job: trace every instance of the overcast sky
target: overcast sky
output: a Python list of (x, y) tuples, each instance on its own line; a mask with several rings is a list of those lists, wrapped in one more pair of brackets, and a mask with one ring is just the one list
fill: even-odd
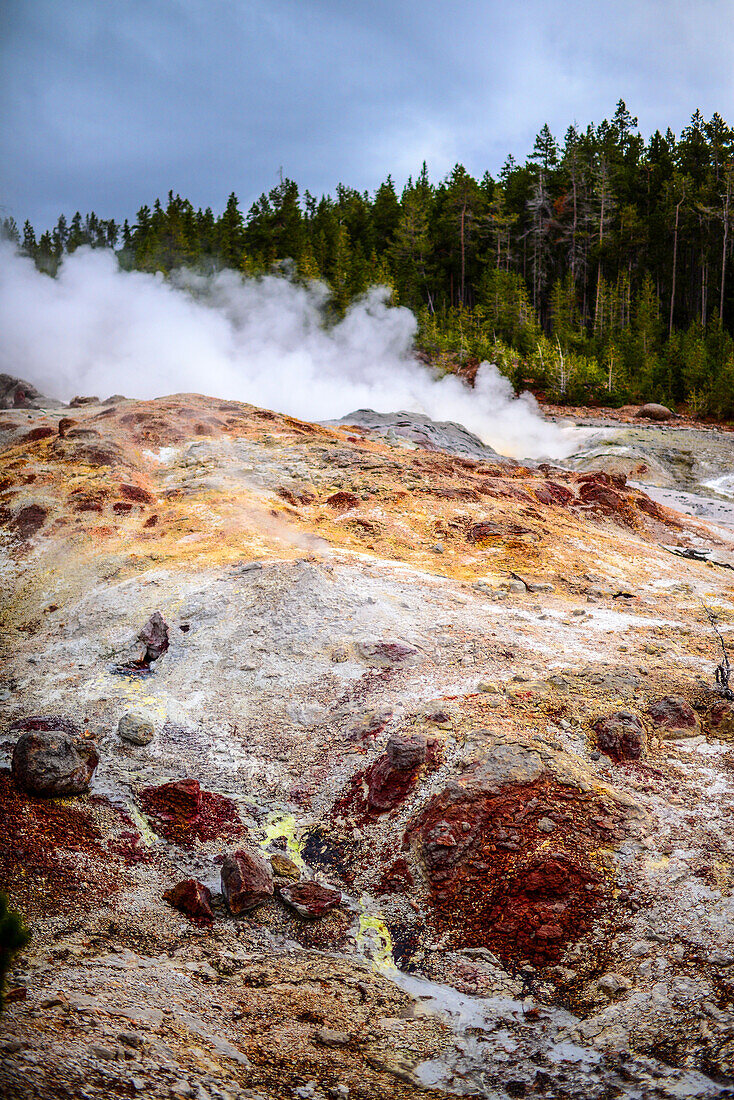
[(276, 184), (279, 169), (318, 195), (341, 181), (371, 191), (390, 172), (399, 185), (426, 160), (432, 179), (439, 179), (459, 160), (473, 173), (498, 172), (509, 151), (523, 158), (546, 120), (559, 138), (574, 119), (582, 126), (612, 115), (618, 98), (623, 97), (645, 135), (669, 125), (678, 133), (698, 106), (708, 119), (715, 110), (734, 124), (734, 0), (306, 0), (0, 0), (0, 115), (3, 137), (0, 158), (0, 205), (20, 223), (28, 216), (41, 229), (78, 209), (121, 219), (171, 189), (219, 212), (233, 189), (245, 211), (260, 193)]

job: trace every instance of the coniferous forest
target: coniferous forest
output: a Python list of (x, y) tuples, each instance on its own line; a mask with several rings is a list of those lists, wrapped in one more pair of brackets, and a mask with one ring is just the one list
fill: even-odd
[(497, 177), (474, 178), (459, 164), (441, 183), (430, 180), (425, 166), (398, 192), (390, 176), (370, 195), (339, 184), (334, 195), (316, 197), (284, 177), (244, 213), (232, 192), (220, 217), (173, 193), (139, 210), (133, 225), (79, 213), (38, 234), (28, 221), (20, 231), (13, 219), (4, 219), (3, 232), (48, 275), (54, 275), (63, 256), (84, 245), (116, 249), (123, 267), (166, 273), (184, 264), (209, 272), (225, 266), (254, 276), (277, 269), (302, 280), (322, 279), (331, 287), (334, 317), (375, 283), (390, 286), (394, 303), (410, 307), (419, 319), (418, 346), (424, 359), (443, 370), (458, 370), (470, 378), (478, 361), (492, 360), (514, 383), (560, 403), (619, 405), (633, 401), (659, 400), (700, 416), (734, 419), (734, 131), (717, 113), (708, 121), (697, 111), (679, 136), (656, 131), (646, 143), (622, 100), (612, 119), (580, 130), (571, 125), (560, 142), (545, 125), (523, 165), (510, 156)]

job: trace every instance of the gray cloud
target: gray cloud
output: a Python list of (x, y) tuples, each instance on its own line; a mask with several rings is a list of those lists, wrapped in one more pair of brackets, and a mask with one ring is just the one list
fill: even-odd
[(95, 209), (101, 215), (132, 216), (139, 205), (173, 187), (199, 204), (221, 209), (230, 189), (236, 190), (244, 207), (276, 181), (278, 167), (317, 194), (340, 181), (371, 190), (390, 171), (400, 183), (425, 160), (436, 179), (460, 160), (473, 172), (498, 171), (508, 152), (524, 157), (545, 120), (560, 137), (573, 119), (582, 125), (612, 114), (617, 99), (623, 97), (646, 133), (669, 124), (679, 131), (697, 106), (706, 114), (731, 112), (734, 71), (733, 0), (612, 0), (608, 3), (472, 0), (457, 5), (440, 0), (165, 0), (5, 0), (0, 39), (0, 108), (5, 125), (0, 172), (0, 203), (20, 221), (27, 216), (42, 226), (53, 222), (60, 211)]

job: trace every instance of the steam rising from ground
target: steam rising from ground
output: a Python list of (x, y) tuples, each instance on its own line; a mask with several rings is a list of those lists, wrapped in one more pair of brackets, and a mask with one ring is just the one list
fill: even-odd
[(383, 288), (374, 289), (337, 324), (324, 329), (323, 310), (329, 292), (319, 283), (304, 287), (278, 275), (246, 280), (230, 270), (207, 277), (179, 271), (167, 282), (159, 275), (121, 270), (112, 251), (81, 249), (64, 260), (56, 280), (37, 272), (33, 262), (4, 245), (0, 251), (0, 370), (26, 379), (47, 395), (69, 400), (74, 394), (95, 394), (102, 398), (117, 393), (144, 399), (180, 392), (195, 392), (247, 402), (310, 420), (334, 419), (362, 407), (382, 412), (410, 411), (461, 423), (503, 454), (531, 457), (568, 455), (575, 445), (560, 429), (543, 420), (531, 395), (515, 399), (511, 385), (491, 364), (482, 365), (473, 390), (455, 376), (435, 377), (414, 358), (411, 347), (417, 324), (410, 310), (388, 306)]

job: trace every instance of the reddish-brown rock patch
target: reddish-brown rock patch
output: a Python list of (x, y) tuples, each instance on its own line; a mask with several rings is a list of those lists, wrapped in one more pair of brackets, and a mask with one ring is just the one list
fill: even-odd
[(591, 856), (594, 849), (619, 835), (622, 814), (596, 796), (546, 778), (530, 783), (505, 786), (495, 790), (456, 782), (432, 799), (406, 833), (406, 845), (417, 839), (417, 850), (426, 870), (435, 922), (440, 931), (451, 931), (462, 947), (488, 947), (511, 965), (529, 960), (538, 966), (557, 960), (565, 946), (583, 936), (601, 910), (612, 905), (611, 891)]
[(338, 510), (349, 510), (355, 507), (359, 504), (359, 499), (354, 493), (346, 491), (338, 491), (327, 498), (326, 502), (329, 506)]
[(157, 786), (145, 788), (140, 795), (142, 805), (156, 832), (168, 840), (186, 847), (192, 847), (195, 840), (206, 841), (220, 837), (238, 837), (246, 835), (246, 829), (239, 816), (235, 803), (229, 798), (201, 789), (197, 780), (182, 780)]
[(9, 530), (18, 538), (23, 541), (27, 541), (33, 538), (43, 526), (48, 516), (47, 509), (37, 504), (30, 504), (19, 510), (8, 523)]
[(414, 886), (415, 881), (405, 857), (399, 857), (383, 874), (378, 881), (375, 888), (378, 895), (387, 894), (405, 893)]
[(30, 916), (67, 913), (77, 905), (88, 909), (121, 888), (126, 880), (126, 866), (150, 859), (149, 855), (141, 845), (141, 839), (128, 818), (102, 798), (91, 800), (39, 800), (17, 788), (8, 769), (0, 769), (0, 880), (19, 908)]

